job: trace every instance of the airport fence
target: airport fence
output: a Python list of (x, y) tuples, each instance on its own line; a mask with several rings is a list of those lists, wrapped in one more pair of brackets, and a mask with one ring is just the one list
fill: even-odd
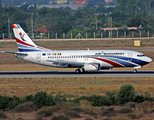
[[(68, 34), (64, 33), (33, 33), (33, 36), (32, 33), (28, 33), (29, 36), (33, 39), (88, 39), (107, 38), (111, 39), (114, 38), (139, 38), (141, 39), (146, 38), (150, 37), (148, 38), (154, 37), (154, 34), (148, 31), (147, 32), (145, 31), (126, 31), (120, 30), (122, 31), (111, 30), (113, 31), (98, 31), (94, 32), (76, 33), (72, 33)], [(13, 33), (7, 34), (3, 34), (5, 33), (1, 34), (0, 35), (0, 39), (11, 39), (9, 38), (13, 39), (14, 37)]]
[[(142, 38), (140, 39), (147, 37), (145, 38), (150, 37), (154, 37), (154, 34), (148, 31), (147, 32), (145, 31), (118, 31), (112, 30), (114, 31), (101, 31), (95, 32), (75, 33), (65, 34), (67, 33), (46, 33), (42, 34), (34, 33), (34, 37), (32, 38), (37, 39), (88, 39), (107, 38), (111, 39), (114, 38)], [(31, 34), (28, 35), (32, 36)]]

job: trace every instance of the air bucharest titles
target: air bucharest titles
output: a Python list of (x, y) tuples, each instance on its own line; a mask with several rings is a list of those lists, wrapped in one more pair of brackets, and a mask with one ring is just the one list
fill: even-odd
[(64, 68), (77, 68), (74, 73), (94, 72), (101, 70), (111, 69), (115, 67), (131, 67), (133, 68), (133, 72), (137, 72), (137, 70), (135, 69), (141, 68), (145, 65), (153, 61), (152, 60), (152, 59), (143, 54), (143, 53), (131, 50), (120, 50), (116, 49), (106, 50), (88, 50), (90, 49), (84, 50), (52, 50), (42, 47), (36, 45), (32, 40), (21, 27), (19, 24), (12, 24), (12, 26), (16, 41), (18, 48), (18, 52), (3, 51), (3, 52), (16, 54), (15, 55), (16, 57), (23, 60), (42, 65), (46, 66)]

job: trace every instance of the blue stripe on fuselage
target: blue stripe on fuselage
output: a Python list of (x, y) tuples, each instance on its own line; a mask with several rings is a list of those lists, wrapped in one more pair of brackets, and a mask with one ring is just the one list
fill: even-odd
[[(98, 55), (98, 57), (102, 57), (107, 59), (110, 60), (114, 61), (123, 65), (127, 67), (133, 67), (137, 65), (132, 64), (134, 63), (142, 66), (143, 65), (148, 64), (148, 62), (134, 58), (127, 57), (121, 56), (117, 56), (103, 55)], [(131, 61), (132, 63), (130, 63)]]
[(106, 58), (109, 60), (114, 61), (123, 65), (126, 67), (133, 67), (137, 65), (134, 65), (134, 64), (127, 61), (123, 61), (122, 59), (114, 58)]

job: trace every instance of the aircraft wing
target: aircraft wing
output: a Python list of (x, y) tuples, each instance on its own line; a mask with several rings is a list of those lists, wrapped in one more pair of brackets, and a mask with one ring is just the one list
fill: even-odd
[(27, 55), (25, 56), (29, 55), (27, 53), (23, 53), (15, 51), (0, 51), (1, 52), (13, 54), (22, 55)]
[(61, 60), (54, 61), (52, 60), (47, 60), (47, 62), (52, 62), (57, 65), (67, 66), (72, 67), (80, 67), (84, 66), (84, 64), (80, 62), (74, 62)]

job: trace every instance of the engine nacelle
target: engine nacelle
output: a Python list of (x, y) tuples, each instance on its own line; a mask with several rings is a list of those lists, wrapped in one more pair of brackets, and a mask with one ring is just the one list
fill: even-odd
[(84, 70), (87, 71), (96, 71), (100, 70), (100, 64), (98, 63), (92, 63), (88, 64), (84, 64)]

